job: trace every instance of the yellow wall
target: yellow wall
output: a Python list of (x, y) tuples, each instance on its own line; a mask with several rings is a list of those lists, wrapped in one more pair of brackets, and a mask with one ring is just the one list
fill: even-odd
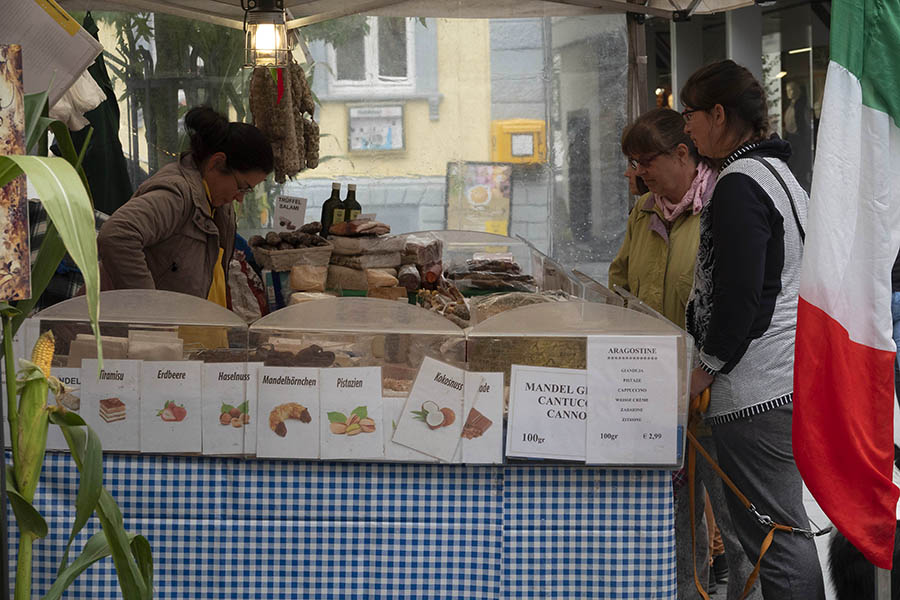
[(439, 106), (439, 121), (430, 121), (428, 102), (424, 100), (407, 101), (405, 105), (404, 126), (405, 151), (348, 153), (348, 109), (345, 103), (327, 102), (321, 107), (320, 116), (321, 139), (320, 156), (340, 157), (321, 162), (317, 169), (305, 171), (298, 178), (317, 178), (353, 175), (371, 177), (445, 176), (447, 162), (455, 160), (488, 161), (490, 156), (490, 127), (491, 101), (489, 20), (476, 19), (437, 19), (438, 75), (438, 89), (443, 96)]

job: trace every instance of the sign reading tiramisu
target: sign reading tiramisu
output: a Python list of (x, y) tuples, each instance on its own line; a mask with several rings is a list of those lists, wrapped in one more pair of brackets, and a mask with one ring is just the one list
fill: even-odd
[(319, 423), (320, 453), (322, 459), (351, 459), (384, 458), (384, 442), (381, 430), (383, 413), (381, 367), (355, 367), (351, 368), (324, 368), (319, 370), (320, 416)]
[(137, 451), (141, 449), (140, 441), (141, 429), (140, 399), (141, 377), (141, 361), (109, 359), (103, 361), (103, 368), (98, 371), (98, 361), (94, 359), (83, 359), (80, 371), (81, 390), (80, 395), (80, 413), (85, 420), (97, 433), (104, 449), (114, 451)]
[(190, 361), (144, 361), (142, 365), (141, 409), (141, 452), (200, 452), (202, 448), (201, 401), (202, 362)]
[(512, 365), (510, 377), (510, 402), (508, 420), (506, 452), (507, 456), (544, 458), (583, 461), (585, 457), (585, 425), (587, 417), (587, 375), (583, 370)]
[(678, 374), (676, 338), (657, 336), (593, 336), (588, 339), (588, 363), (590, 399), (587, 423), (586, 460), (590, 464), (637, 465), (674, 465), (677, 461), (677, 414)]

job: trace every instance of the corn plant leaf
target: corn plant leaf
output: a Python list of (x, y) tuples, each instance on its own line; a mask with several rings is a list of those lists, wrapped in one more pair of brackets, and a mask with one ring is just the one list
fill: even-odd
[(152, 589), (148, 589), (140, 569), (131, 553), (130, 542), (128, 535), (124, 528), (124, 522), (119, 508), (111, 494), (104, 488), (101, 492), (97, 508), (98, 517), (109, 542), (121, 592), (124, 600), (144, 600), (152, 597)]
[(41, 128), (41, 119), (40, 115), (43, 113), (48, 101), (48, 91), (38, 93), (26, 94), (24, 98), (26, 133), (26, 147), (28, 152), (32, 151), (34, 147), (38, 142), (41, 136), (46, 130), (46, 125)]
[[(101, 487), (99, 498), (96, 507), (96, 513), (100, 522), (112, 555), (123, 600), (144, 600), (152, 597), (152, 588), (148, 589), (140, 569), (131, 552), (129, 534), (125, 531), (123, 518), (115, 500), (105, 488)], [(82, 428), (74, 427), (63, 428), (63, 434), (72, 452), (72, 456), (80, 473), (84, 473), (83, 459), (85, 454), (88, 436)]]
[[(87, 523), (97, 506), (102, 488), (102, 447), (98, 436), (91, 428), (85, 427), (86, 439), (82, 448), (70, 447), (70, 451), (81, 453), (81, 466), (78, 490), (76, 500), (76, 516), (58, 571), (58, 576), (68, 565), (68, 556), (74, 539)], [(76, 446), (81, 441), (72, 436), (64, 436)], [(54, 411), (51, 415), (51, 420), (58, 423), (56, 418), (59, 413)], [(60, 427), (69, 428), (66, 424)]]
[(49, 217), (72, 258), (81, 270), (86, 287), (89, 318), (97, 341), (99, 362), (102, 363), (102, 351), (98, 324), (99, 312), (99, 270), (93, 209), (89, 197), (80, 177), (72, 165), (60, 158), (28, 156), (0, 156), (0, 167), (12, 161), (25, 173), (36, 190)]
[(48, 532), (48, 527), (46, 522), (42, 516), (18, 491), (14, 486), (15, 478), (11, 467), (7, 467), (6, 486), (6, 493), (15, 515), (17, 524), (22, 534), (30, 534), (38, 538), (42, 538), (46, 536)]
[(16, 302), (16, 307), (22, 312), (12, 320), (12, 332), (15, 333), (24, 321), (26, 315), (30, 314), (55, 273), (58, 266), (66, 253), (66, 248), (54, 225), (51, 221), (47, 226), (45, 234), (32, 269), (31, 277), (32, 285), (32, 298)]
[(138, 535), (131, 539), (131, 550), (143, 577), (146, 589), (150, 591), (152, 598), (153, 580), (153, 561), (151, 548), (147, 539), (144, 536)]
[(50, 413), (50, 422), (61, 427), (82, 427), (86, 426), (86, 423), (82, 417), (77, 413), (67, 410), (66, 411), (58, 410)]
[(62, 597), (63, 593), (79, 575), (96, 562), (111, 555), (111, 551), (104, 532), (100, 530), (90, 538), (83, 548), (79, 556), (69, 565), (58, 574), (56, 580), (42, 600), (57, 600)]

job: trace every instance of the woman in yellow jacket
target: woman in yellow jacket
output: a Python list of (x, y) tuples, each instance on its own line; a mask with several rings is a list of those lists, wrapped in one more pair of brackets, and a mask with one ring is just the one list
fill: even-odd
[(715, 180), (715, 173), (699, 156), (689, 136), (685, 135), (683, 117), (672, 109), (663, 108), (653, 110), (643, 115), (624, 131), (622, 139), (622, 150), (629, 160), (628, 176), (632, 174), (642, 179), (650, 191), (639, 198), (629, 216), (624, 243), (609, 269), (609, 284), (623, 287), (680, 327), (685, 327), (685, 308), (692, 285), (694, 266), (699, 240), (699, 214), (711, 195)]

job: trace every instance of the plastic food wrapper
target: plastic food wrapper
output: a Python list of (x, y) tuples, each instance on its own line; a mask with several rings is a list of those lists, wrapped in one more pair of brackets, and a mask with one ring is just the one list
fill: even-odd
[(290, 286), (292, 290), (299, 291), (324, 292), (328, 274), (328, 266), (300, 265), (295, 265), (291, 268), (290, 275)]
[(382, 268), (397, 268), (401, 263), (401, 254), (397, 252), (389, 253), (376, 253), (356, 255), (333, 255), (330, 263), (357, 269)]
[(419, 289), (421, 282), (421, 276), (417, 267), (415, 264), (404, 264), (399, 270), (398, 276), (399, 284), (403, 286), (409, 292), (414, 292)]
[(295, 292), (291, 294), (289, 301), (289, 305), (297, 304), (314, 300), (335, 298), (335, 296), (331, 294), (318, 292)]
[(470, 298), (468, 304), (471, 316), (471, 323), (474, 325), (503, 312), (524, 306), (543, 303), (576, 300), (578, 299), (560, 291), (548, 291), (539, 293), (519, 292), (500, 293)]
[(510, 257), (502, 255), (487, 255), (467, 260), (464, 264), (451, 266), (445, 274), (446, 278), (453, 281), (462, 293), (490, 290), (502, 291), (537, 292), (538, 288), (534, 279), (531, 275), (523, 274), (520, 265)]
[(346, 255), (377, 254), (403, 252), (405, 245), (405, 239), (401, 236), (388, 236), (348, 237), (344, 236), (330, 235), (329, 240), (333, 246), (333, 254)]
[(405, 237), (405, 247), (403, 251), (403, 264), (414, 264), (419, 266), (423, 266), (435, 263), (441, 263), (443, 254), (443, 244), (441, 239), (429, 232), (424, 233), (410, 234)]
[(396, 287), (398, 284), (397, 273), (395, 269), (366, 269), (365, 272), (368, 284), (367, 289), (385, 287)]

